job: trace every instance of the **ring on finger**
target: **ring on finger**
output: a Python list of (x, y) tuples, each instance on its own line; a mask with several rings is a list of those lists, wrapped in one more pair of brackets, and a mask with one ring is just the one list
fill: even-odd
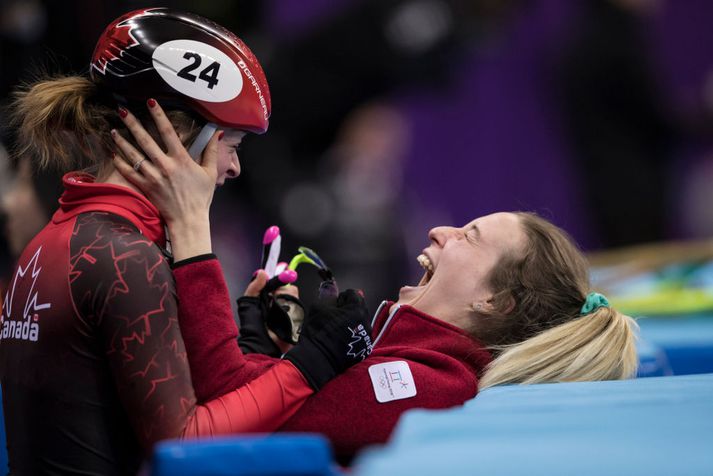
[(133, 169), (136, 171), (138, 171), (141, 166), (143, 162), (147, 160), (147, 158), (143, 158), (137, 162), (133, 165)]

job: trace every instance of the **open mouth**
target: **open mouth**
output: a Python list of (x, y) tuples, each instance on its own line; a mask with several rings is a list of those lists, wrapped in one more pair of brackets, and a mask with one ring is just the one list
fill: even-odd
[(425, 273), (418, 284), (418, 286), (423, 286), (427, 284), (431, 279), (433, 275), (434, 271), (434, 266), (429, 257), (424, 254), (420, 254), (417, 258), (419, 264), (425, 271)]

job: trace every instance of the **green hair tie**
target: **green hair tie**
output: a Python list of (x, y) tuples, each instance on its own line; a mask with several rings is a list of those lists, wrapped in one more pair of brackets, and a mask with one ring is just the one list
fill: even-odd
[(605, 296), (599, 293), (595, 292), (590, 292), (586, 297), (584, 304), (581, 309), (580, 314), (585, 315), (590, 313), (596, 310), (601, 307), (609, 307), (609, 302)]

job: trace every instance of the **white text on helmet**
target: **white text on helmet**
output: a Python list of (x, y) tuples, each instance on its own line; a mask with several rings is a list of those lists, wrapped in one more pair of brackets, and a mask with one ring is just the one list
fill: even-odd
[(242, 59), (238, 61), (238, 65), (243, 71), (246, 76), (251, 82), (258, 96), (263, 110), (264, 117), (267, 121), (268, 117), (268, 111), (265, 99), (256, 79), (250, 71), (246, 63)]

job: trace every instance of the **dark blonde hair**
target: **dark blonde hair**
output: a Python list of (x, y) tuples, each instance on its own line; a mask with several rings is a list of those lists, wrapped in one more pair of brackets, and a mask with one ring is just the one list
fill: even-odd
[[(115, 101), (103, 94), (88, 78), (79, 76), (60, 76), (44, 79), (22, 87), (14, 93), (10, 109), (10, 120), (17, 133), (16, 156), (32, 157), (38, 167), (62, 172), (90, 166), (98, 166), (100, 176), (110, 168), (115, 146), (110, 134), (111, 129), (115, 129), (137, 147), (135, 141), (119, 118)], [(184, 143), (190, 143), (199, 131), (201, 124), (191, 115), (185, 112), (167, 110), (167, 115), (178, 132), (182, 135)], [(142, 121), (145, 128), (160, 145), (160, 139), (152, 120), (143, 112), (145, 108), (136, 108), (142, 110), (132, 110)]]
[(481, 388), (508, 383), (529, 383), (621, 379), (630, 377), (636, 372), (637, 358), (635, 347), (636, 322), (607, 305), (585, 315), (579, 314), (589, 292), (588, 263), (567, 233), (535, 214), (516, 212), (527, 238), (525, 249), (518, 253), (514, 252), (503, 257), (490, 276), (490, 286), (495, 292), (492, 313), (483, 316), (483, 323), (474, 330), (477, 338), (494, 350), (497, 357), (488, 367), (480, 383)]

